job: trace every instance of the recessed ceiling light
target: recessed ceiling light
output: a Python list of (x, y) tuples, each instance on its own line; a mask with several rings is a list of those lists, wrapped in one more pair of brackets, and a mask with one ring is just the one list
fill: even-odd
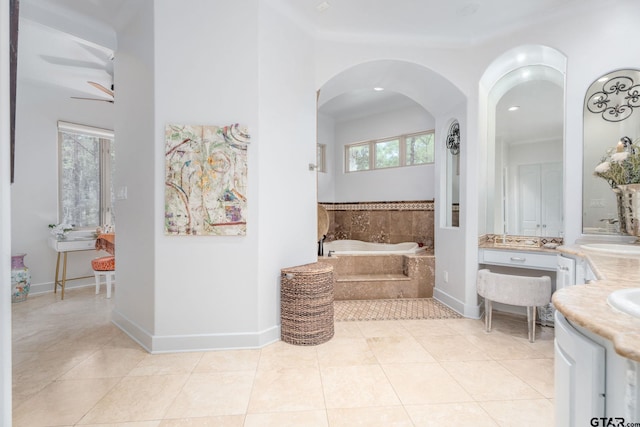
[(515, 105), (510, 107), (509, 106), (508, 111), (515, 111), (519, 109), (521, 107), (517, 105)]
[(376, 91), (384, 91), (384, 88), (382, 87), (374, 87), (373, 90)]
[(330, 4), (325, 1), (326, 2), (319, 3), (316, 7), (317, 11), (319, 12), (323, 12), (327, 10), (330, 6)]

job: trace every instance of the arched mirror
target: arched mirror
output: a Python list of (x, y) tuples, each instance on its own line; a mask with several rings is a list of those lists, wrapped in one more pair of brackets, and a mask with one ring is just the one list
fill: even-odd
[(542, 65), (528, 65), (516, 69), (502, 76), (490, 90), (488, 100), (489, 133), (488, 138), (488, 169), (490, 202), (487, 207), (488, 230), (498, 234), (550, 237), (563, 236), (563, 150), (564, 128), (564, 75), (555, 68)]
[(640, 75), (640, 70), (626, 69), (612, 72), (602, 76), (592, 83), (586, 93), (584, 107), (583, 172), (583, 234), (625, 234), (618, 216), (616, 194), (607, 180), (594, 175), (595, 169), (604, 160), (607, 155), (616, 152), (618, 144), (623, 140), (622, 149), (625, 141), (636, 141), (640, 136)]
[(460, 154), (461, 146), (460, 126), (458, 120), (454, 120), (450, 123), (445, 140), (446, 152), (446, 192), (447, 204), (446, 221), (445, 225), (448, 227), (459, 227), (460, 203)]

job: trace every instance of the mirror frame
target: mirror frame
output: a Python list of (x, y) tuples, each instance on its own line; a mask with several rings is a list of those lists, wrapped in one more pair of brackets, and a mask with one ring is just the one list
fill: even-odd
[[(485, 188), (480, 187), (479, 202), (478, 206), (479, 212), (479, 235), (491, 235), (496, 233), (493, 213), (496, 197), (495, 188), (495, 170), (489, 167), (489, 161), (495, 156), (495, 147), (490, 142), (495, 111), (491, 111), (490, 98), (490, 91), (500, 79), (511, 71), (531, 65), (543, 65), (559, 71), (563, 77), (563, 92), (566, 105), (566, 79), (567, 59), (565, 55), (556, 49), (542, 45), (523, 45), (507, 51), (498, 57), (488, 66), (480, 80), (479, 94), (480, 110), (479, 131), (481, 173), (479, 177), (480, 181), (488, 184)], [(563, 134), (563, 152), (565, 151), (566, 141), (566, 128)], [(566, 228), (565, 221), (560, 237), (564, 236)], [(563, 169), (565, 168), (567, 159), (563, 158)], [(563, 202), (563, 216), (565, 206)]]

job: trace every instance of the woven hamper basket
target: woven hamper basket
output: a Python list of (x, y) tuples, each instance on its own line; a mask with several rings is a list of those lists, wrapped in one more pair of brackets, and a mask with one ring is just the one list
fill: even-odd
[(333, 265), (318, 262), (295, 267), (281, 269), (281, 341), (296, 345), (316, 345), (326, 342), (334, 336), (334, 286)]

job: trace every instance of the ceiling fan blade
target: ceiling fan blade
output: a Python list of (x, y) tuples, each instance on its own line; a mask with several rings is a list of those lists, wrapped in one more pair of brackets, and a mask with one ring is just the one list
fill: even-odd
[(93, 98), (77, 97), (73, 96), (70, 98), (84, 100), (99, 101), (111, 103), (114, 103), (114, 100), (97, 98)]
[(88, 83), (101, 91), (111, 96), (112, 97), (114, 97), (114, 92), (111, 90), (98, 83), (90, 81), (86, 82)]

